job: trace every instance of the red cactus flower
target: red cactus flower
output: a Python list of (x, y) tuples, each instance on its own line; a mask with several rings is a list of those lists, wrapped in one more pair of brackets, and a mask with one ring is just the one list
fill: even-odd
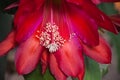
[(20, 0), (19, 7), (15, 15), (14, 22), (15, 27), (14, 29), (3, 42), (0, 43), (0, 55), (3, 55), (12, 48), (18, 45), (18, 48), (16, 52), (15, 61), (17, 72), (20, 74), (27, 74), (34, 70), (39, 62), (39, 60), (42, 66), (42, 72), (44, 73), (48, 65), (51, 72), (57, 80), (66, 80), (67, 76), (77, 77), (80, 79), (78, 80), (83, 80), (85, 69), (84, 62), (83, 53), (85, 53), (85, 55), (90, 57), (96, 61), (102, 63), (109, 64), (111, 61), (111, 51), (109, 46), (105, 40), (101, 37), (99, 35), (98, 30), (98, 26), (102, 26), (101, 27), (110, 31), (114, 33), (117, 33), (117, 31), (110, 19), (102, 12), (90, 1), (82, 0)]

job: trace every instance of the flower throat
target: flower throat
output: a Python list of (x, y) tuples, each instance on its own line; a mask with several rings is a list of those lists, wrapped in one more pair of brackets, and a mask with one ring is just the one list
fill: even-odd
[(43, 47), (48, 48), (49, 52), (51, 53), (55, 52), (64, 44), (66, 40), (64, 39), (63, 38), (60, 34), (59, 31), (59, 26), (56, 25), (54, 21), (54, 12), (53, 11), (55, 10), (53, 10), (55, 7), (60, 8), (57, 6), (60, 6), (61, 2), (61, 0), (56, 1), (58, 0), (47, 0), (47, 8), (49, 8), (48, 12), (50, 9), (50, 17), (49, 21), (48, 21), (44, 24), (43, 29), (42, 31), (36, 31), (40, 34), (35, 36), (39, 39), (40, 43), (40, 45), (45, 46)]
[[(42, 31), (40, 35), (36, 35), (36, 36), (39, 40), (41, 45), (47, 48), (48, 48), (50, 53), (56, 52), (62, 45), (63, 47), (63, 43), (64, 44), (66, 40), (61, 37), (63, 36), (60, 36), (60, 34), (58, 30), (59, 30), (59, 27), (54, 23), (49, 22), (45, 24), (47, 25), (44, 27), (44, 31)], [(40, 33), (40, 31), (36, 31), (39, 33)]]

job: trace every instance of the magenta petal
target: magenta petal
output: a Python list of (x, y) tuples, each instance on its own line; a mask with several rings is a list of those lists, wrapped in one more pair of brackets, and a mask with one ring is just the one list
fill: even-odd
[(99, 4), (102, 2), (120, 2), (120, 0), (91, 0), (94, 2), (92, 3)]
[(95, 4), (100, 4), (102, 2), (99, 0), (93, 0), (91, 1)]
[(77, 5), (83, 4), (85, 1), (86, 0), (65, 0), (68, 2), (73, 3)]
[(7, 52), (12, 48), (14, 47), (15, 43), (14, 39), (15, 35), (15, 32), (13, 30), (7, 37), (5, 40), (0, 43), (0, 56), (7, 54), (5, 53)]
[(80, 72), (84, 70), (84, 65), (82, 53), (79, 44), (72, 40), (68, 41), (70, 42), (65, 43), (63, 47), (60, 48), (58, 52), (54, 53), (55, 56), (59, 66), (62, 71), (68, 76), (70, 76), (77, 77), (77, 76)]
[(42, 47), (40, 45), (38, 40), (33, 36), (31, 37), (27, 40), (25, 42), (21, 43), (17, 50), (15, 58), (15, 65), (16, 63), (17, 72), (20, 74), (27, 74), (34, 70), (34, 69), (39, 61), (42, 49)]
[[(26, 0), (22, 1), (20, 0), (19, 8), (18, 9), (15, 15), (14, 20), (14, 24), (17, 30), (16, 36), (16, 40), (18, 43), (24, 40), (25, 40), (32, 35), (32, 34), (37, 28), (41, 24), (43, 16), (43, 5), (42, 7), (44, 0), (38, 0), (40, 1), (34, 0)], [(38, 9), (40, 10), (37, 10)]]
[[(43, 5), (44, 0), (39, 0), (39, 3), (38, 0), (21, 0), (19, 1), (19, 6), (14, 18), (14, 25), (15, 25), (15, 27), (17, 27), (17, 28), (21, 26), (21, 24), (23, 24), (23, 22), (27, 21), (28, 20), (28, 16), (31, 16), (31, 14), (33, 14), (34, 12), (39, 11), (40, 12), (39, 15), (41, 15), (43, 12), (40, 8), (43, 8), (43, 7), (41, 7)], [(36, 10), (39, 9), (39, 10)], [(39, 7), (39, 8), (38, 8)]]
[(57, 80), (66, 80), (66, 77), (60, 69), (56, 60), (55, 56), (52, 54), (50, 54), (50, 58), (49, 63), (51, 72), (54, 76), (56, 79)]
[(93, 59), (98, 62), (107, 64), (111, 63), (111, 50), (109, 46), (105, 40), (101, 37), (100, 36), (100, 41), (99, 45), (94, 47), (88, 46), (83, 44), (85, 54)]
[(97, 22), (99, 26), (103, 28), (116, 34), (118, 33), (115, 27), (107, 15), (106, 15), (101, 11), (97, 8), (97, 6), (91, 3), (85, 3), (87, 4), (82, 6), (82, 7), (88, 14), (89, 15)]
[(42, 20), (41, 15), (39, 12), (36, 12), (32, 14), (28, 17), (27, 16), (27, 20), (23, 22), (23, 23), (18, 29), (16, 35), (16, 41), (19, 42), (23, 41), (30, 37), (34, 31), (38, 28), (41, 23)]
[(102, 2), (120, 2), (120, 0), (99, 0)]
[(98, 38), (99, 34), (98, 36), (98, 27), (94, 20), (88, 16), (85, 12), (81, 10), (77, 7), (73, 5), (74, 6), (70, 6), (70, 9), (67, 10), (69, 10), (68, 14), (70, 18), (71, 23), (69, 24), (71, 24), (73, 29), (75, 29), (75, 33), (79, 33), (78, 34), (83, 42), (88, 44), (91, 45), (98, 45), (99, 41), (98, 43), (99, 36)]

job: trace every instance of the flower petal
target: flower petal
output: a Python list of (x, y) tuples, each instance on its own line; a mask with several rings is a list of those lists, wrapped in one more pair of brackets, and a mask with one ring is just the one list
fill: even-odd
[(34, 0), (20, 0), (19, 8), (18, 9), (16, 13), (14, 19), (14, 24), (16, 29), (17, 27), (17, 31), (16, 40), (18, 42), (20, 42), (28, 38), (38, 26), (39, 24), (40, 26), (43, 16), (42, 17), (43, 13), (43, 6), (44, 0), (38, 0), (40, 1), (36, 0), (32, 1)]
[(68, 2), (73, 3), (78, 5), (83, 4), (85, 0), (65, 0)]
[[(70, 27), (66, 24), (66, 20), (64, 16), (58, 14), (59, 17), (58, 20), (55, 20), (59, 27), (59, 31), (61, 36), (66, 40), (68, 40), (70, 36), (69, 34), (70, 32), (69, 33), (69, 28), (67, 27)], [(66, 32), (66, 33), (65, 34), (65, 32)]]
[(16, 40), (18, 43), (25, 40), (31, 36), (32, 34), (38, 27), (41, 23), (42, 20), (41, 15), (39, 12), (36, 12), (32, 14), (28, 17), (27, 16), (27, 20), (24, 22), (23, 23), (18, 29), (17, 32), (16, 36)]
[(115, 21), (117, 25), (117, 23), (120, 24), (120, 15), (119, 14), (115, 14), (117, 15), (113, 15), (109, 17), (111, 18), (114, 23)]
[[(42, 7), (44, 0), (39, 0), (40, 1), (38, 2), (38, 0), (34, 0), (35, 1), (31, 0), (20, 0), (19, 5), (19, 7), (15, 15), (14, 20), (14, 24), (16, 28), (17, 26), (17, 28), (21, 26), (22, 23), (28, 20), (27, 17), (31, 15), (29, 14), (34, 14), (32, 13), (36, 12), (37, 9), (39, 9), (39, 11), (40, 13), (44, 12), (40, 9), (41, 7), (42, 9), (41, 5)], [(38, 3), (39, 5), (39, 7), (38, 7)], [(40, 15), (41, 14), (39, 14), (39, 15)], [(42, 12), (41, 12), (41, 11), (42, 11)]]
[(99, 0), (93, 0), (91, 1), (95, 4), (100, 4), (102, 2)]
[(80, 80), (84, 80), (84, 76), (85, 72), (84, 70), (80, 72), (78, 76), (78, 79)]
[(102, 2), (120, 2), (120, 0), (99, 0)]
[(65, 43), (63, 47), (61, 48), (60, 49), (58, 52), (54, 53), (55, 56), (57, 61), (60, 68), (67, 76), (71, 76), (76, 77), (80, 72), (84, 70), (84, 65), (82, 53), (80, 47), (78, 43), (72, 40), (70, 40), (70, 41)]
[(75, 28), (75, 33), (79, 33), (77, 34), (80, 36), (81, 40), (84, 40), (82, 41), (90, 45), (98, 45), (99, 41), (98, 43), (99, 36), (98, 38), (99, 34), (98, 36), (98, 29), (97, 25), (92, 18), (89, 17), (85, 12), (81, 10), (77, 7), (73, 6), (70, 6), (70, 9), (67, 10), (69, 10), (68, 14), (70, 18), (72, 27), (73, 27), (74, 30)]
[(116, 34), (118, 33), (115, 27), (111, 21), (108, 17), (109, 16), (107, 16), (96, 7), (97, 6), (93, 4), (88, 2), (89, 3), (85, 3), (87, 4), (82, 6), (82, 7), (88, 14), (89, 15), (98, 23), (98, 25), (105, 29), (110, 31)]
[(5, 55), (9, 50), (15, 46), (15, 40), (14, 42), (15, 33), (16, 32), (12, 31), (3, 42), (0, 43), (0, 56)]
[(105, 40), (101, 37), (100, 36), (100, 41), (99, 45), (94, 47), (88, 46), (83, 44), (85, 54), (93, 59), (98, 62), (107, 64), (110, 63), (111, 63), (111, 50), (109, 46)]
[(14, 19), (14, 23), (15, 27), (16, 27), (20, 26), (23, 21), (24, 23), (24, 19), (25, 19), (35, 10), (34, 7), (35, 5), (33, 1), (27, 0), (22, 1), (24, 0), (20, 0), (18, 9), (15, 15)]
[(102, 2), (119, 2), (120, 0), (91, 0), (94, 2), (92, 3), (99, 4)]
[(56, 60), (55, 56), (52, 54), (50, 54), (50, 58), (49, 63), (51, 72), (54, 76), (56, 79), (57, 80), (66, 80), (66, 77), (60, 69)]
[(41, 63), (42, 69), (42, 73), (43, 75), (46, 71), (48, 63), (48, 58), (49, 56), (47, 51), (46, 50), (42, 53), (41, 58)]
[(41, 55), (42, 49), (42, 47), (40, 45), (38, 40), (33, 36), (32, 35), (29, 39), (22, 43), (20, 45), (17, 50), (15, 58), (15, 62), (17, 70), (18, 73), (21, 74), (27, 74), (31, 72), (33, 69), (34, 71), (34, 69), (39, 61)]
[(120, 15), (118, 14), (116, 15), (114, 15), (110, 16), (111, 19), (116, 26), (117, 30), (120, 31)]
[[(62, 4), (60, 4), (56, 1), (57, 2), (53, 1), (53, 4), (55, 5), (48, 5), (50, 6), (53, 6), (52, 10), (51, 7), (48, 8), (48, 6), (46, 8), (45, 6), (44, 12), (43, 16), (44, 15), (43, 23), (41, 24), (46, 25), (44, 24), (51, 22), (49, 23), (55, 24), (58, 28), (58, 29), (60, 36), (62, 36), (63, 39), (68, 40), (70, 36), (69, 33), (69, 24), (68, 26), (67, 21), (64, 9)], [(64, 33), (65, 32), (67, 33)]]

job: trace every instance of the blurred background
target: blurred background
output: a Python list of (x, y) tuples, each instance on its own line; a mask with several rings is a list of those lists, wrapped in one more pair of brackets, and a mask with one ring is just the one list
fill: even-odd
[[(105, 70), (105, 75), (102, 76), (102, 80), (120, 80), (120, 34), (116, 35), (113, 34), (109, 32), (106, 32), (103, 34), (105, 37), (109, 42), (111, 46), (113, 54), (112, 55), (112, 62), (109, 66), (108, 64), (107, 67), (109, 69)], [(8, 55), (1, 57), (0, 58), (0, 80), (24, 80), (24, 78), (20, 75), (17, 74), (15, 69), (14, 60), (14, 54), (15, 50), (14, 49), (10, 51)], [(11, 30), (13, 26), (13, 15), (11, 15), (8, 13), (7, 13), (0, 11), (0, 41), (4, 40), (7, 35), (8, 35)], [(110, 15), (117, 13), (119, 13), (120, 11), (120, 3), (112, 3), (110, 4), (102, 4), (99, 6), (97, 6), (107, 14)], [(107, 65), (102, 65), (101, 67), (105, 68), (106, 66)]]

